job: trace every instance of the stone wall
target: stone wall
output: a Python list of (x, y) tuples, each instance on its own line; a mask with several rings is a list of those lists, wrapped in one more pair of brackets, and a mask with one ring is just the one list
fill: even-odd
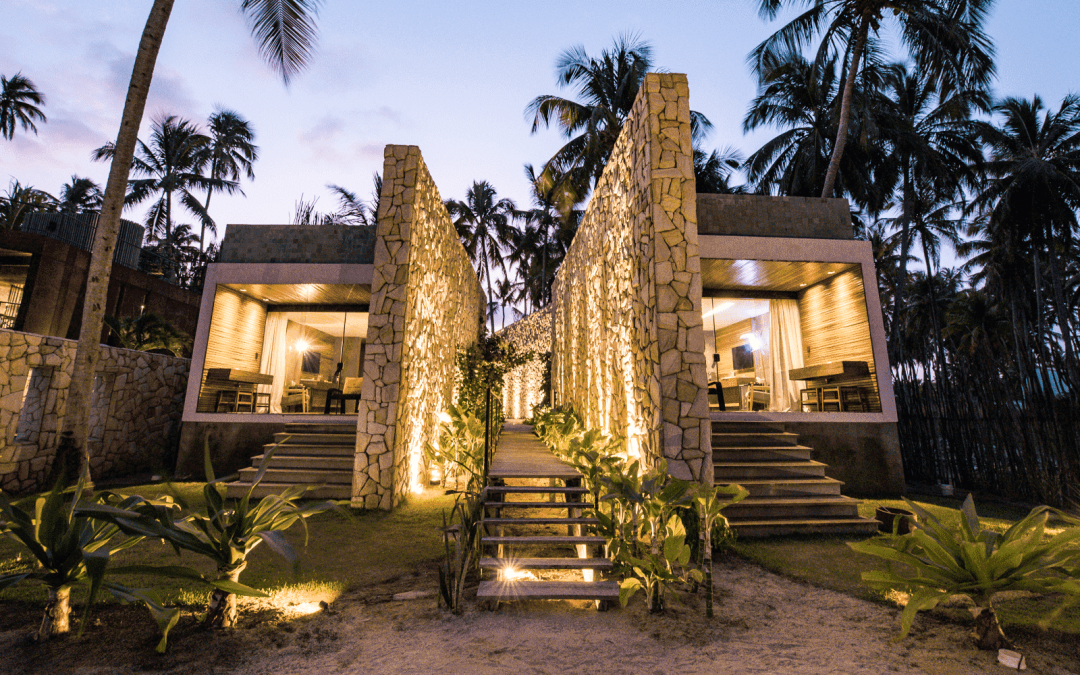
[[(177, 438), (190, 360), (104, 346), (94, 383), (89, 440), (93, 479), (114, 477), (161, 466), (171, 455)], [(9, 492), (23, 492), (42, 488), (53, 458), (63, 420), (76, 346), (76, 341), (0, 329), (0, 489)]]
[(543, 398), (543, 381), (544, 363), (541, 356), (551, 350), (551, 308), (547, 307), (500, 330), (496, 335), (507, 340), (523, 351), (533, 351), (538, 357), (507, 373), (504, 379), (504, 413), (507, 419), (524, 419), (530, 417), (534, 406), (538, 405)]
[(673, 475), (711, 482), (711, 446), (701, 310), (701, 283), (687, 79), (684, 75), (649, 73), (646, 78), (587, 209), (581, 225), (556, 278), (553, 304), (553, 384), (557, 404), (569, 404), (585, 417), (587, 424), (628, 438), (629, 451), (650, 464), (664, 456)]
[(338, 263), (371, 264), (373, 260), (375, 239), (375, 228), (370, 226), (311, 225), (241, 225), (229, 224), (222, 242), (218, 262), (225, 263)]
[(362, 398), (359, 407), (352, 504), (357, 507), (389, 509), (421, 485), (424, 444), (434, 440), (438, 414), (452, 401), (456, 347), (476, 341), (483, 318), (483, 295), (479, 282), (417, 146), (386, 146), (380, 211), (378, 219)]
[(698, 234), (838, 239), (854, 239), (848, 202), (842, 198), (810, 198), (782, 196), (699, 194), (697, 198)]

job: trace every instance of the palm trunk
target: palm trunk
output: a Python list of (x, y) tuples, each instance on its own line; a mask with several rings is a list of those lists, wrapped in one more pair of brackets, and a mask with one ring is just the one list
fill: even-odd
[(857, 39), (851, 57), (850, 65), (848, 69), (841, 106), (837, 135), (833, 151), (828, 168), (822, 193), (823, 198), (832, 197), (837, 179), (839, 167), (847, 139), (851, 116), (851, 100), (853, 96), (854, 85), (859, 69), (859, 65), (868, 36), (871, 12), (868, 8), (863, 14), (859, 23)]
[(899, 271), (896, 287), (894, 293), (892, 331), (891, 357), (894, 363), (899, 363), (903, 361), (903, 356), (901, 316), (904, 303), (908, 275), (907, 270), (908, 253), (910, 248), (911, 236), (912, 205), (914, 201), (914, 190), (910, 178), (909, 168), (905, 161), (904, 170), (901, 222), (901, 242), (900, 259), (898, 263)]
[[(205, 254), (205, 239), (206, 225), (204, 221), (201, 226), (200, 239), (200, 254)], [(208, 211), (210, 201), (212, 193), (212, 188), (208, 188), (206, 201), (204, 205), (204, 211)]]
[(922, 237), (922, 245), (927, 272), (928, 284), (930, 299), (930, 309), (932, 322), (932, 326), (934, 333), (934, 342), (938, 364), (939, 382), (944, 382), (945, 356), (942, 342), (943, 340), (942, 333), (939, 324), (939, 319), (937, 314), (936, 297), (934, 286), (934, 277), (932, 268), (930, 251), (925, 237)]
[(157, 56), (174, 0), (154, 0), (140, 43), (129, 87), (97, 228), (87, 277), (79, 338), (63, 424), (64, 433), (69, 435), (76, 450), (82, 454), (81, 471), (87, 478), (87, 487), (91, 490), (89, 458), (87, 443), (92, 385), (100, 352), (99, 346), (114, 251), (117, 241), (131, 163)]
[[(237, 596), (233, 593), (218, 589), (214, 589), (203, 624), (208, 627), (217, 626), (224, 628), (230, 628), (235, 627), (237, 619)], [(218, 579), (238, 583), (240, 574), (245, 568), (247, 564), (245, 560), (239, 566), (231, 568), (218, 568)]]
[(65, 586), (58, 588), (49, 588), (48, 595), (48, 600), (42, 622), (36, 637), (37, 641), (44, 641), (55, 635), (65, 634), (70, 631), (70, 588)]

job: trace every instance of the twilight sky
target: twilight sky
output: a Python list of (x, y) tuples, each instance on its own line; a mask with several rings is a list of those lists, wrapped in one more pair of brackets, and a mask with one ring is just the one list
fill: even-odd
[[(462, 198), (473, 180), (489, 180), (500, 193), (527, 207), (529, 192), (522, 165), (541, 165), (563, 141), (554, 129), (530, 135), (523, 108), (539, 93), (572, 94), (555, 85), (553, 63), (562, 50), (579, 43), (595, 56), (621, 32), (636, 32), (653, 44), (656, 67), (689, 75), (692, 108), (706, 114), (716, 126), (706, 146), (734, 146), (749, 155), (771, 134), (742, 135), (741, 120), (756, 90), (744, 59), (751, 49), (781, 24), (761, 21), (752, 0), (672, 1), (551, 0), (541, 3), (399, 0), (392, 2), (326, 0), (320, 16), (321, 40), (312, 65), (287, 90), (259, 57), (235, 0), (177, 0), (163, 43), (140, 136), (145, 138), (151, 117), (173, 113), (200, 122), (218, 106), (234, 109), (254, 123), (260, 152), (255, 181), (242, 183), (246, 197), (215, 195), (210, 213), (218, 223), (286, 223), (300, 194), (319, 197), (319, 210), (332, 210), (335, 203), (324, 186), (335, 182), (368, 197), (373, 171), (381, 170), (383, 147), (389, 143), (418, 145), (444, 198)], [(9, 77), (20, 70), (47, 96), (47, 120), (36, 137), (17, 130), (15, 141), (0, 140), (0, 190), (12, 179), (56, 194), (73, 173), (104, 183), (108, 166), (90, 161), (91, 150), (115, 138), (134, 55), (152, 0), (0, 0), (0, 73)], [(997, 95), (1040, 96), (1054, 108), (1068, 92), (1080, 91), (1080, 3), (1073, 0), (999, 0), (987, 27), (998, 48)], [(143, 208), (128, 210), (126, 217), (141, 221)]]

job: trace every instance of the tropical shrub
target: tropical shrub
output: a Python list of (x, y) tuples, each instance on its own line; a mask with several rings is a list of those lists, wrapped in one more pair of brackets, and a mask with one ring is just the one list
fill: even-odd
[[(1009, 644), (998, 621), (993, 602), (998, 593), (1012, 591), (1065, 594), (1067, 603), (1080, 600), (1080, 522), (1048, 506), (1037, 507), (1003, 533), (985, 529), (981, 525), (970, 494), (962, 505), (962, 519), (958, 529), (947, 528), (932, 514), (906, 499), (916, 518), (910, 521), (911, 533), (903, 535), (887, 535), (860, 542), (848, 543), (854, 550), (907, 566), (912, 572), (905, 574), (891, 570), (863, 572), (862, 577), (872, 587), (882, 590), (898, 589), (911, 595), (901, 617), (901, 639), (908, 635), (917, 612), (928, 609), (953, 596), (965, 596), (975, 604), (976, 622), (973, 636), (979, 649), (998, 649)], [(1047, 523), (1051, 514), (1056, 514), (1073, 525), (1053, 535), (1047, 534)]]
[(140, 498), (122, 496), (107, 492), (84, 495), (85, 479), (80, 479), (74, 489), (65, 492), (61, 478), (48, 494), (12, 501), (0, 491), (0, 532), (21, 543), (30, 554), (35, 567), (0, 576), (0, 589), (25, 581), (38, 581), (48, 589), (48, 600), (41, 625), (36, 635), (39, 641), (70, 631), (70, 594), (73, 586), (88, 586), (87, 602), (80, 621), (80, 632), (84, 629), (99, 591), (104, 590), (123, 602), (141, 601), (148, 607), (163, 633), (158, 650), (164, 650), (168, 632), (180, 616), (177, 610), (164, 608), (158, 596), (150, 590), (130, 588), (106, 579), (106, 572), (113, 554), (138, 544), (144, 537), (138, 536), (116, 541), (120, 528), (113, 524), (92, 518), (86, 512), (93, 506), (127, 512), (140, 506)]
[(207, 442), (204, 459), (207, 482), (204, 488), (205, 506), (200, 511), (180, 497), (161, 497), (153, 501), (132, 497), (135, 502), (125, 510), (102, 506), (86, 510), (89, 514), (112, 523), (130, 535), (162, 539), (171, 544), (178, 554), (183, 549), (203, 556), (216, 563), (216, 576), (208, 576), (186, 566), (130, 566), (116, 570), (134, 574), (154, 574), (198, 581), (214, 588), (203, 622), (206, 626), (234, 627), (237, 617), (236, 596), (241, 595), (267, 597), (264, 593), (239, 583), (239, 577), (247, 565), (247, 556), (262, 543), (295, 565), (298, 556), (282, 533), (298, 523), (304, 525), (306, 546), (306, 518), (338, 507), (334, 502), (300, 503), (300, 499), (308, 488), (300, 484), (253, 502), (251, 495), (263, 478), (277, 446), (270, 448), (260, 463), (256, 476), (245, 495), (239, 499), (227, 499), (221, 494), (219, 485), (224, 479), (215, 478)]
[[(478, 495), (484, 484), (485, 429), (483, 418), (458, 406), (451, 406), (447, 412), (441, 413), (436, 444), (428, 443), (425, 447), (425, 456), (430, 465), (441, 467), (441, 480), (444, 487), (452, 478), (455, 491)], [(499, 434), (495, 433), (490, 441), (493, 446)]]

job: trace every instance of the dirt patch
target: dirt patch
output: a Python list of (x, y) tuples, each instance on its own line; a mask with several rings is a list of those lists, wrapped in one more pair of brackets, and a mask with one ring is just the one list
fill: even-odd
[[(436, 608), (434, 597), (403, 601), (392, 601), (393, 593), (434, 589), (436, 580), (430, 567), (346, 592), (331, 605), (330, 611), (299, 616), (288, 607), (249, 604), (236, 630), (209, 632), (199, 629), (194, 614), (187, 612), (174, 632), (167, 655), (153, 653), (156, 635), (141, 607), (102, 606), (87, 634), (40, 646), (27, 640), (40, 609), (6, 602), (0, 615), (0, 669), (7, 673), (70, 673), (102, 675), (137, 672), (178, 674), (309, 675), (328, 673), (591, 673), (614, 672), (661, 673), (913, 673), (963, 675), (998, 671), (994, 654), (974, 650), (968, 639), (969, 624), (921, 615), (910, 638), (898, 644), (891, 641), (899, 629), (899, 610), (792, 581), (745, 562), (728, 559), (716, 565), (717, 619), (704, 618), (703, 597), (684, 594), (672, 601), (665, 616), (648, 616), (639, 597), (629, 607), (599, 613), (584, 603), (533, 602), (504, 605), (494, 612), (471, 608), (460, 617)], [(1029, 672), (1080, 675), (1080, 650), (1074, 636), (1014, 635), (1028, 658)]]

